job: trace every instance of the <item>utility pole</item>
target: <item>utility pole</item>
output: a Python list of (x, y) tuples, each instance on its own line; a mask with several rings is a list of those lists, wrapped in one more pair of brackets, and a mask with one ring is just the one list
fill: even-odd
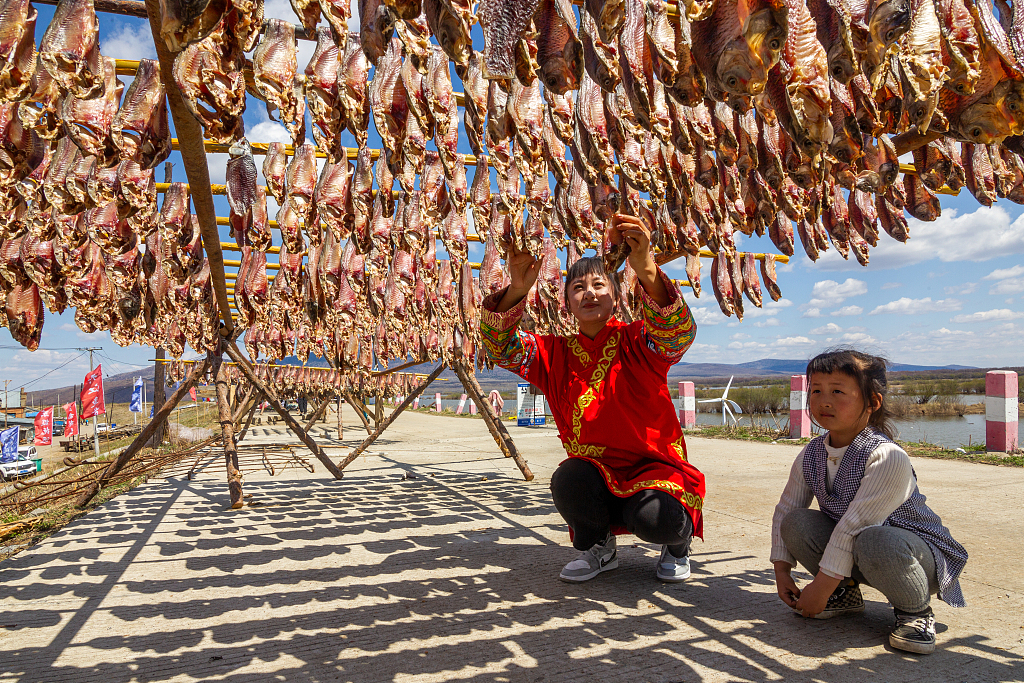
[(4, 393), (4, 423), (5, 430), (8, 425), (7, 418), (9, 406), (9, 400), (8, 385), (11, 380), (5, 378), (4, 382), (5, 386)]
[[(98, 424), (99, 416), (93, 415), (94, 420), (93, 424), (94, 428), (94, 444), (95, 454), (98, 458), (100, 452), (98, 430)], [(79, 348), (75, 350), (88, 351), (90, 358), (90, 372), (94, 371), (93, 352), (96, 351), (102, 350), (102, 347), (89, 347), (87, 348)]]

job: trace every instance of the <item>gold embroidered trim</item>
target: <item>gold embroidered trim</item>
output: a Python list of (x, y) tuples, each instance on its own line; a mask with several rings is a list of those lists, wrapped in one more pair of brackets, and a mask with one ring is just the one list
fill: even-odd
[(582, 347), (574, 337), (570, 337), (567, 341), (568, 347), (577, 358), (584, 366), (584, 367), (589, 366), (592, 361), (590, 356)]
[(688, 463), (688, 459), (683, 444), (683, 439), (682, 434), (676, 441), (671, 443), (670, 447), (681, 460)]
[(634, 484), (627, 489), (621, 489), (617, 487), (603, 465), (595, 463), (602, 472), (610, 491), (620, 497), (628, 497), (642, 489), (659, 489), (678, 496), (685, 505), (696, 511), (701, 511), (703, 506), (703, 498), (696, 494), (685, 490), (682, 486), (667, 480), (657, 479), (645, 480)]
[[(597, 400), (602, 385), (612, 362), (616, 356), (622, 331), (617, 330), (611, 334), (602, 350), (601, 354), (587, 387), (578, 398), (571, 420), (573, 436), (562, 443), (569, 456), (583, 456), (597, 458), (601, 456), (607, 447), (579, 443), (583, 414), (587, 407)], [(567, 344), (576, 357), (586, 366), (592, 362), (590, 355), (581, 346), (575, 338), (568, 340)]]

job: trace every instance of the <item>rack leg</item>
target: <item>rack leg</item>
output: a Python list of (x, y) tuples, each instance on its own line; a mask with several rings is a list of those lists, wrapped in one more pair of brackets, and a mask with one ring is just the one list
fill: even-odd
[(511, 457), (522, 473), (526, 481), (532, 481), (535, 476), (530, 469), (526, 461), (519, 452), (514, 442), (504, 426), (494, 413), (491, 404), (486, 400), (471, 368), (460, 362), (455, 362), (453, 368), (466, 390), (477, 406), (479, 412), (482, 416), (493, 438), (506, 457)]

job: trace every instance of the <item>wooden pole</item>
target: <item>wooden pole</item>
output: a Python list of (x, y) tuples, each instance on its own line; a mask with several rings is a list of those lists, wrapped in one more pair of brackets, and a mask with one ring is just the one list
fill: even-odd
[(343, 393), (342, 395), (346, 402), (348, 402), (360, 419), (368, 434), (371, 434), (373, 430), (367, 418), (368, 412), (365, 407), (359, 399), (347, 393)]
[(253, 401), (247, 417), (246, 422), (239, 435), (235, 443), (240, 443), (245, 437), (253, 419), (255, 412), (258, 408), (259, 402), (258, 398)]
[[(445, 366), (442, 362), (434, 369), (421, 386), (415, 389), (386, 419), (381, 420), (374, 432), (370, 435), (338, 465), (343, 469), (353, 461), (383, 433), (390, 425), (427, 387), (430, 383), (440, 375)], [(382, 404), (379, 397), (378, 405)]]
[(263, 383), (256, 375), (249, 361), (240, 352), (232, 339), (224, 339), (224, 350), (236, 363), (248, 380), (260, 390), (267, 398), (273, 408), (282, 418), (288, 426), (337, 479), (343, 478), (343, 472), (328, 457), (321, 447), (315, 442), (289, 413), (283, 408), (272, 389)]
[(527, 482), (533, 480), (534, 476), (526, 461), (521, 455), (506, 428), (494, 413), (491, 405), (485, 398), (473, 371), (462, 362), (456, 361), (453, 365), (453, 370), (459, 378), (470, 397), (472, 398), (484, 420), (493, 438), (506, 457), (512, 457)]
[(221, 332), (227, 338), (235, 329), (226, 288), (224, 265), (210, 180), (202, 126), (186, 107), (173, 76), (174, 56), (168, 50), (166, 44), (160, 35), (161, 19), (159, 0), (146, 0), (146, 8), (161, 70), (161, 76), (179, 142), (180, 152), (189, 184), (189, 191), (200, 227), (203, 245), (208, 261), (219, 312), (224, 324)]
[(419, 360), (408, 362), (395, 367), (380, 371), (371, 373), (371, 376), (375, 377), (384, 376), (398, 372), (399, 372), (408, 368), (423, 364), (428, 361), (420, 359), (422, 360)]
[(337, 421), (338, 439), (339, 441), (343, 440), (343, 430), (342, 407), (342, 398), (340, 392), (337, 397), (336, 408), (337, 406)]
[(305, 425), (304, 429), (308, 431), (312, 428), (317, 420), (323, 415), (327, 408), (332, 398), (328, 397), (323, 400), (313, 412)]
[(164, 423), (171, 412), (182, 398), (188, 395), (188, 390), (206, 371), (209, 366), (209, 358), (200, 363), (195, 364), (191, 372), (161, 407), (159, 411), (155, 411), (153, 420), (148, 424), (136, 438), (103, 472), (83, 493), (76, 502), (76, 506), (80, 508), (87, 504), (102, 488), (105, 482), (109, 480), (125, 467), (138, 452), (150, 439), (158, 428)]
[(229, 400), (229, 391), (228, 368), (223, 362), (223, 356), (219, 355), (214, 358), (213, 363), (215, 370), (215, 382), (219, 417), (222, 433), (227, 480), (230, 498), (230, 509), (241, 509), (244, 505), (242, 483), (242, 476), (239, 469), (237, 447), (234, 432), (234, 421)]

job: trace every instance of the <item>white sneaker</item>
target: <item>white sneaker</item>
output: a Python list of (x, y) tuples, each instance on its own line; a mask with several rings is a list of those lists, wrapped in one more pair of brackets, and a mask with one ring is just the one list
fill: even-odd
[(618, 564), (615, 536), (609, 533), (605, 540), (596, 544), (565, 566), (558, 577), (562, 580), (568, 582), (582, 582), (590, 580), (602, 572), (617, 568)]
[(667, 582), (681, 582), (687, 580), (691, 574), (688, 555), (678, 559), (672, 555), (667, 545), (663, 545), (662, 552), (657, 565), (656, 577), (660, 580)]

